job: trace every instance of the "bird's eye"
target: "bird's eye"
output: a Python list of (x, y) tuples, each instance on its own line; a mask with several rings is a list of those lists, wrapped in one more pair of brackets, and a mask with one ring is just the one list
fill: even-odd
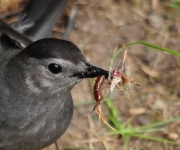
[(48, 65), (48, 69), (51, 73), (56, 74), (60, 73), (61, 71), (62, 73), (62, 67), (60, 65), (53, 63), (52, 63)]

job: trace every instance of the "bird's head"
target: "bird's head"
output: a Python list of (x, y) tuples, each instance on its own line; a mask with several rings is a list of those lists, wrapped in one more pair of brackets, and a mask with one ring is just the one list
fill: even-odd
[(51, 90), (51, 93), (54, 93), (64, 91), (70, 91), (75, 84), (80, 81), (84, 78), (92, 78), (97, 76), (102, 75), (108, 76), (108, 72), (104, 70), (97, 67), (91, 65), (84, 56), (80, 49), (72, 43), (68, 41), (56, 39), (48, 39), (44, 39), (34, 42), (28, 46), (12, 59), (11, 65), (15, 65), (13, 64), (16, 63), (16, 69), (23, 74), (22, 78), (24, 78), (26, 85), (27, 83), (28, 88), (35, 92), (39, 93), (42, 91)]

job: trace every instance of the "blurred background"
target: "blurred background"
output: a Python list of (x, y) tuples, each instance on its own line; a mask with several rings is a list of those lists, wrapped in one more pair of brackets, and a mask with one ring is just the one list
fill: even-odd
[[(125, 63), (126, 69), (122, 72), (128, 79), (135, 78), (136, 82), (140, 84), (141, 88), (131, 83), (126, 84), (127, 91), (130, 92), (130, 96), (125, 92), (116, 89), (111, 95), (111, 98), (101, 105), (103, 115), (106, 121), (113, 127), (119, 131), (116, 133), (100, 121), (96, 112), (92, 112), (95, 102), (93, 92), (93, 80), (85, 80), (75, 86), (72, 92), (75, 108), (72, 122), (66, 133), (57, 141), (62, 150), (113, 150), (117, 149), (132, 150), (180, 150), (180, 145), (180, 110), (180, 60), (178, 56), (173, 55), (144, 46), (140, 45), (134, 45), (127, 48), (127, 55)], [(142, 41), (170, 49), (180, 52), (180, 0), (101, 0), (74, 0), (69, 3), (63, 14), (54, 28), (52, 37), (61, 38), (67, 26), (72, 10), (75, 10), (76, 18), (68, 39), (74, 43), (83, 51), (85, 55), (92, 64), (107, 70), (109, 70), (110, 64), (110, 60), (113, 55), (116, 46), (120, 47), (124, 44), (133, 42)], [(22, 10), (28, 0), (0, 0), (0, 18), (10, 24), (16, 21), (18, 15)], [(112, 68), (117, 68), (118, 62), (123, 59), (124, 50), (116, 58)], [(55, 146), (52, 145), (44, 150), (55, 150)]]

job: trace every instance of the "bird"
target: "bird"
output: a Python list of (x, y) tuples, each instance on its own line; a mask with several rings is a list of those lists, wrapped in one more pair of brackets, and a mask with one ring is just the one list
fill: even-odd
[(0, 19), (0, 31), (1, 35), (0, 40), (0, 117), (0, 150), (39, 150), (44, 148), (53, 143), (62, 136), (67, 129), (71, 121), (73, 114), (73, 101), (71, 91), (75, 84), (86, 78), (93, 78), (102, 75), (108, 76), (108, 71), (102, 69), (95, 66), (91, 65), (82, 52), (76, 45), (69, 41), (60, 39), (49, 38), (52, 29), (60, 14), (68, 2), (67, 0), (47, 0), (45, 4), (43, 0), (30, 0), (18, 19), (18, 21), (10, 26)]

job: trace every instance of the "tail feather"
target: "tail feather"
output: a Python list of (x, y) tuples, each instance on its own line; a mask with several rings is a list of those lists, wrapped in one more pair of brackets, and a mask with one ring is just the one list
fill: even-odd
[(21, 33), (33, 41), (35, 41), (44, 38), (49, 37), (55, 24), (57, 20), (60, 16), (62, 12), (66, 6), (69, 0), (30, 0), (25, 8), (19, 17), (18, 21), (13, 25), (14, 28)]

